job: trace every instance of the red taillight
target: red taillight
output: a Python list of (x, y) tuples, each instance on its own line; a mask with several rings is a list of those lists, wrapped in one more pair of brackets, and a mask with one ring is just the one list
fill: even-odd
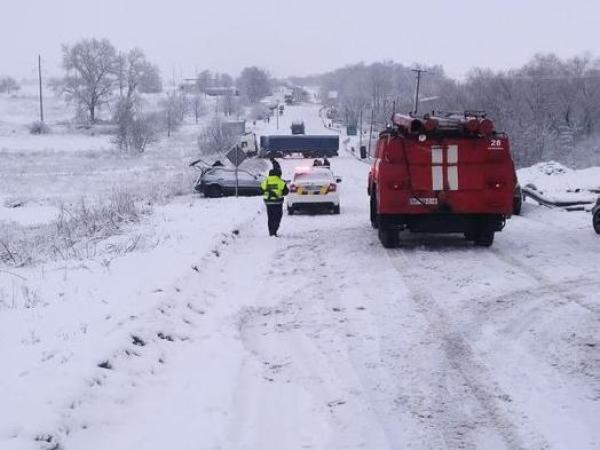
[(332, 183), (331, 183), (328, 188), (327, 191), (330, 192), (335, 192), (337, 188), (336, 184)]
[(293, 184), (291, 184), (289, 188), (290, 192), (297, 192), (297, 186)]

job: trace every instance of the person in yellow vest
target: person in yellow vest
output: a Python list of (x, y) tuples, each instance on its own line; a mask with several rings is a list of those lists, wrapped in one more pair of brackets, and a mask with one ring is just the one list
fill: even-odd
[(277, 232), (279, 228), (283, 213), (283, 203), (284, 197), (289, 192), (286, 184), (281, 178), (281, 172), (275, 169), (271, 169), (267, 178), (264, 179), (261, 184), (261, 189), (263, 193), (263, 197), (267, 210), (269, 235), (277, 237)]

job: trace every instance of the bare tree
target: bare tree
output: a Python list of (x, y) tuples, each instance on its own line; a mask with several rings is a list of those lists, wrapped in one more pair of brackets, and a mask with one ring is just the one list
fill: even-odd
[(219, 102), (218, 106), (225, 116), (231, 116), (240, 112), (240, 106), (238, 101), (238, 97), (231, 92), (227, 92), (227, 93), (219, 98)]
[(248, 100), (252, 104), (257, 102), (266, 96), (271, 94), (271, 80), (267, 72), (257, 67), (246, 67), (241, 73), (237, 81), (237, 86), (240, 91)]
[(234, 86), (234, 79), (229, 74), (225, 73), (218, 73), (216, 74), (215, 75), (215, 86), (224, 87), (230, 87)]
[(206, 113), (206, 107), (204, 102), (203, 95), (198, 89), (193, 94), (190, 101), (191, 105), (191, 110), (193, 111), (195, 119), (195, 123), (198, 124), (200, 116)]
[(63, 67), (67, 73), (60, 84), (60, 90), (66, 95), (68, 99), (74, 101), (87, 111), (90, 122), (95, 124), (97, 117), (97, 109), (110, 100), (117, 79), (118, 63), (117, 50), (107, 39), (84, 39), (71, 46), (63, 45)]
[(160, 128), (160, 116), (156, 113), (145, 114), (133, 110), (130, 103), (125, 99), (120, 99), (117, 104), (116, 111), (114, 119), (117, 125), (117, 131), (113, 141), (123, 152), (135, 151), (140, 153), (144, 152), (148, 145), (159, 140), (158, 131)]
[(185, 112), (185, 99), (179, 92), (174, 91), (166, 94), (166, 98), (161, 103), (162, 110), (161, 111), (162, 121), (167, 131), (167, 136), (170, 137), (173, 131), (177, 131), (183, 120)]
[(230, 150), (237, 142), (238, 138), (231, 128), (225, 127), (223, 126), (224, 122), (220, 117), (214, 117), (209, 124), (207, 124), (198, 138), (198, 145), (201, 155), (205, 155), (222, 154)]
[(160, 126), (160, 120), (156, 114), (142, 114), (140, 106), (140, 100), (138, 92), (145, 77), (156, 69), (147, 60), (142, 50), (138, 49), (133, 49), (125, 55), (119, 55), (119, 80), (121, 95), (115, 109), (114, 121), (117, 125), (117, 130), (114, 142), (118, 145), (121, 150), (143, 152), (148, 144), (155, 142), (158, 138), (158, 130)]
[(141, 93), (146, 93), (150, 94), (155, 93), (159, 93), (163, 91), (163, 85), (162, 80), (160, 75), (160, 71), (159, 66), (148, 63), (146, 64), (140, 78), (138, 88)]
[(205, 92), (206, 88), (211, 87), (212, 87), (213, 83), (213, 77), (212, 73), (208, 70), (203, 71), (197, 75), (196, 80), (196, 86), (199, 91), (203, 93)]
[(13, 91), (16, 91), (20, 89), (19, 85), (15, 79), (9, 76), (5, 76), (1, 78), (0, 79), (0, 93), (5, 93), (9, 94)]

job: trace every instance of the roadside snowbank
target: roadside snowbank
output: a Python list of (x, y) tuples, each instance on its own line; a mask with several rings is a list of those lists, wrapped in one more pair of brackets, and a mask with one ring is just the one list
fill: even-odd
[(240, 228), (263, 208), (259, 198), (209, 200), (186, 196), (155, 210), (154, 214), (132, 233), (142, 234), (155, 244), (151, 250), (132, 252), (120, 257), (50, 264), (24, 269), (0, 270), (0, 352), (3, 356), (3, 369), (0, 375), (0, 446), (4, 449), (31, 449), (34, 440), (46, 441), (54, 439), (46, 434), (50, 430), (70, 431), (57, 411), (77, 410), (82, 404), (100, 395), (117, 402), (124, 383), (136, 383), (130, 379), (122, 379), (102, 394), (97, 391), (105, 383), (110, 367), (127, 365), (129, 372), (154, 371), (162, 366), (160, 349), (138, 360), (142, 345), (133, 335), (145, 342), (152, 340), (164, 345), (177, 337), (177, 326), (167, 330), (161, 317), (168, 307), (162, 305), (179, 292), (179, 280), (201, 269), (205, 255), (218, 253), (220, 247), (235, 239)]
[(536, 165), (518, 170), (517, 174), (521, 185), (533, 184), (537, 190), (562, 200), (573, 200), (590, 199), (591, 202), (597, 197), (600, 192), (600, 167), (593, 167), (577, 170), (570, 169), (554, 161), (535, 164)]

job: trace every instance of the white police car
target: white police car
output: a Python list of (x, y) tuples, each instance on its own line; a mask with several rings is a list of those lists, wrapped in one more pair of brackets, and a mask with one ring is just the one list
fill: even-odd
[(289, 185), (289, 193), (286, 200), (288, 214), (292, 215), (299, 210), (310, 211), (324, 210), (336, 214), (340, 214), (340, 203), (339, 188), (338, 184), (341, 182), (341, 178), (334, 176), (329, 168), (325, 167), (300, 167), (295, 170), (292, 180)]

